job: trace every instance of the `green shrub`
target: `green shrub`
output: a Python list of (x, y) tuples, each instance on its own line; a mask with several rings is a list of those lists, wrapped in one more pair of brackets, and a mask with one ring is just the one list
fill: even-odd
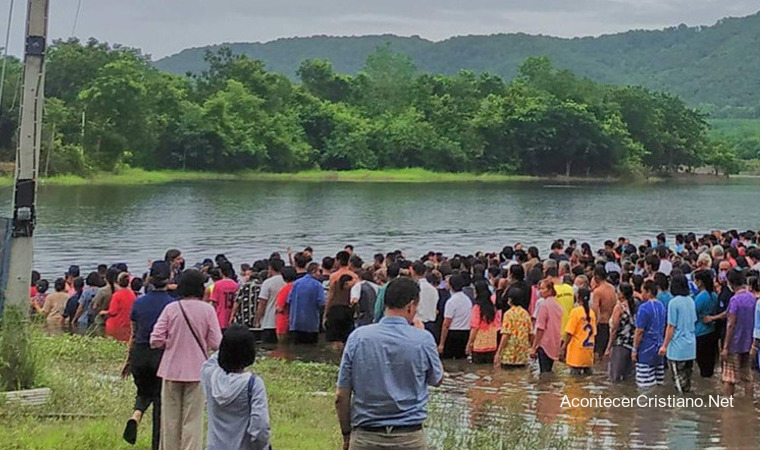
[(0, 329), (0, 388), (5, 391), (28, 389), (35, 386), (36, 368), (36, 362), (31, 346), (31, 341), (28, 320), (22, 310), (17, 306), (6, 306), (3, 312), (2, 325)]

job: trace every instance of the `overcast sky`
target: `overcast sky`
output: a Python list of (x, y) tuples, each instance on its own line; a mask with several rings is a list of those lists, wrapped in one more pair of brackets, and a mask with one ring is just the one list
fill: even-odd
[[(51, 0), (50, 31), (52, 38), (66, 38), (72, 35), (82, 38), (95, 37), (100, 40), (137, 47), (157, 58), (175, 53), (185, 48), (225, 42), (262, 42), (284, 37), (316, 35), (354, 35), (392, 33), (406, 36), (418, 35), (435, 41), (457, 35), (520, 32), (568, 37), (595, 35), (625, 31), (634, 28), (661, 28), (682, 23), (689, 25), (711, 25), (722, 17), (751, 15), (760, 10), (759, 0), (266, 0), (81, 0), (81, 12), (74, 28), (78, 0)], [(21, 53), (26, 0), (15, 0), (10, 50), (17, 55)], [(0, 0), (0, 14), (3, 39), (10, 0)]]

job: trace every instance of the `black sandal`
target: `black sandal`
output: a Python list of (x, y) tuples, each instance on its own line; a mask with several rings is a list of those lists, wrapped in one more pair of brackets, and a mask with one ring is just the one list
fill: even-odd
[(138, 423), (134, 418), (130, 418), (127, 422), (124, 430), (123, 437), (125, 441), (131, 445), (135, 445), (137, 439), (137, 435)]

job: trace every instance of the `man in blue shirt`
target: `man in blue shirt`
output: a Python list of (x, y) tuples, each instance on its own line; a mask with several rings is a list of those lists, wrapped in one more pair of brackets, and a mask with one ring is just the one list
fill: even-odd
[(291, 334), (291, 340), (297, 344), (316, 344), (318, 340), (320, 323), (320, 308), (324, 306), (326, 302), (325, 293), (322, 284), (318, 279), (319, 263), (310, 263), (307, 267), (307, 275), (295, 281), (287, 300), (289, 307), (289, 330)]
[(379, 323), (359, 328), (350, 335), (343, 354), (337, 386), (336, 409), (344, 440), (344, 449), (367, 450), (378, 448), (401, 448), (409, 450), (420, 450), (427, 449), (426, 441), (422, 426), (427, 417), (428, 386), (439, 386), (443, 378), (443, 371), (434, 339), (423, 327), (412, 326), (419, 302), (419, 285), (408, 277), (401, 277), (389, 283), (384, 296), (386, 309), (385, 316)]

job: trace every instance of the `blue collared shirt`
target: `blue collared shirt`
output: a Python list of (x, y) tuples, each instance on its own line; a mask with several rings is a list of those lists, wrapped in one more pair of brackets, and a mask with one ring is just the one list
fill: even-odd
[(295, 281), (287, 300), (289, 307), (289, 330), (292, 331), (315, 333), (319, 332), (320, 318), (320, 307), (325, 305), (325, 293), (321, 283), (312, 276), (307, 275)]
[(349, 336), (341, 362), (337, 387), (353, 390), (352, 427), (410, 426), (423, 424), (427, 417), (428, 385), (435, 385), (442, 379), (443, 371), (433, 336), (429, 332), (412, 327), (405, 318), (398, 317), (384, 317), (379, 323), (358, 328)]

